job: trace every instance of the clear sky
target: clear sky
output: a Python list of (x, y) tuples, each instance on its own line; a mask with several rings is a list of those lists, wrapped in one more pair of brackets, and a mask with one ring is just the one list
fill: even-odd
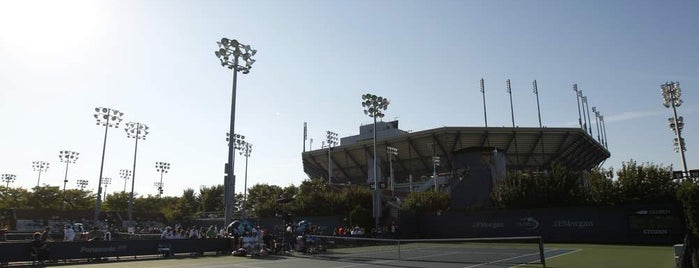
[[(114, 1), (58, 1), (0, 0), (0, 172), (18, 175), (14, 186), (34, 187), (38, 176), (32, 169), (32, 161), (40, 160), (52, 163), (40, 183), (61, 186), (66, 166), (57, 158), (60, 150), (80, 151), (80, 159), (68, 170), (68, 187), (75, 188), (77, 179), (89, 179), (88, 189), (96, 190), (105, 129), (94, 124), (94, 107), (101, 106), (122, 110), (124, 122), (137, 121), (149, 125), (151, 132), (145, 141), (139, 141), (135, 192), (144, 195), (157, 193), (153, 183), (159, 179), (155, 161), (171, 162), (171, 171), (164, 176), (165, 195), (181, 195), (183, 189), (222, 184), (227, 152), (225, 136), (229, 126), (232, 72), (222, 67), (214, 54), (221, 37), (233, 38), (258, 50), (251, 72), (238, 78), (236, 130), (254, 145), (248, 168), (248, 186), (260, 183), (288, 186), (307, 178), (302, 166), (303, 122), (307, 122), (314, 149), (319, 148), (327, 130), (338, 132), (341, 137), (358, 134), (360, 125), (372, 122), (362, 111), (361, 94), (372, 93), (391, 99), (385, 119), (400, 119), (400, 129), (416, 131), (445, 126), (484, 126), (478, 80), (485, 78), (489, 126), (511, 125), (505, 79), (512, 80), (516, 125), (537, 127), (536, 100), (530, 84), (536, 78), (540, 95), (543, 124), (550, 127), (576, 127), (578, 115), (572, 84), (576, 83), (605, 119), (611, 157), (603, 166), (619, 168), (628, 159), (681, 167), (680, 157), (672, 149), (673, 134), (666, 123), (673, 111), (663, 108), (659, 85), (667, 81), (680, 81), (685, 103), (677, 110), (685, 119), (686, 156), (690, 168), (699, 168), (699, 18), (698, 1), (414, 1), (410, 0), (384, 1), (186, 1), (182, 0)], [(109, 130), (103, 175), (114, 179), (107, 192), (124, 190), (119, 169), (133, 169), (134, 140), (127, 138), (122, 127)], [(244, 158), (236, 154), (236, 192), (243, 192)]]

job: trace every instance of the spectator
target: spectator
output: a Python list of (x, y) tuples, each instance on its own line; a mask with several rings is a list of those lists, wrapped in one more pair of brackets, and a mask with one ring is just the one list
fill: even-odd
[(200, 238), (199, 230), (197, 226), (193, 226), (189, 231), (189, 236), (187, 236), (191, 239), (196, 239)]
[(36, 256), (36, 260), (40, 263), (39, 264), (43, 265), (45, 260), (48, 258), (48, 249), (47, 245), (43, 240), (42, 238), (43, 234), (38, 232), (36, 232), (33, 236), (33, 240), (32, 240), (30, 245), (31, 245), (32, 254)]
[(213, 225), (210, 225), (210, 226), (206, 232), (206, 237), (209, 238), (215, 238), (217, 234), (217, 233)]
[(51, 230), (51, 228), (50, 227), (46, 227), (43, 233), (41, 233), (41, 238), (42, 242), (52, 242), (54, 241), (50, 234)]
[(74, 241), (76, 234), (74, 229), (69, 225), (65, 225), (64, 230), (64, 241)]
[(109, 229), (106, 229), (105, 233), (104, 234), (104, 240), (107, 241), (111, 241), (112, 239), (112, 234)]
[(94, 228), (93, 226), (93, 230), (88, 233), (88, 240), (91, 241), (97, 241), (105, 239), (104, 238), (104, 236), (103, 232), (100, 231), (98, 227), (95, 226)]

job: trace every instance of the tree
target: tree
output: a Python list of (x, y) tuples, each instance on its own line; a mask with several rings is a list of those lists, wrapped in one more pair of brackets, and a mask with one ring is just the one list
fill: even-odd
[(247, 205), (246, 203), (248, 217), (254, 216), (259, 217), (271, 217), (276, 215), (281, 205), (276, 202), (283, 193), (283, 189), (280, 187), (275, 185), (261, 184), (257, 184), (249, 189), (247, 197)]
[(674, 202), (676, 200), (676, 193), (678, 186), (672, 175), (672, 168), (648, 163), (639, 165), (633, 160), (622, 163), (622, 167), (617, 173), (617, 177), (620, 184), (622, 194), (626, 202), (640, 202), (645, 203), (668, 202)]
[(130, 198), (130, 193), (126, 192), (116, 192), (107, 196), (106, 200), (104, 203), (106, 211), (110, 211), (121, 212), (128, 211), (128, 206)]
[(69, 210), (85, 210), (93, 208), (96, 201), (96, 195), (89, 191), (82, 190), (78, 189), (66, 189), (63, 196), (65, 203), (64, 209)]
[(214, 186), (201, 188), (198, 198), (199, 206), (199, 211), (203, 212), (224, 211), (223, 201), (223, 197), (224, 191), (223, 185), (216, 185)]
[(61, 191), (58, 186), (53, 186), (45, 185), (43, 186), (37, 186), (33, 188), (33, 192), (29, 196), (27, 200), (29, 207), (36, 209), (60, 209), (62, 205), (60, 201), (64, 199)]
[(0, 209), (13, 209), (28, 208), (28, 200), (30, 193), (26, 189), (20, 188), (6, 188), (2, 187), (4, 188), (0, 194)]
[(681, 267), (686, 268), (699, 266), (699, 185), (691, 180), (687, 180), (682, 183), (677, 192), (677, 199), (682, 202), (686, 219), (687, 232), (686, 232), (684, 240), (684, 249), (683, 256), (681, 260)]
[(526, 172), (520, 171), (509, 173), (505, 180), (501, 181), (496, 184), (492, 193), (493, 200), (499, 205), (505, 207), (540, 207), (561, 206), (582, 205), (589, 199), (587, 191), (583, 187), (583, 173), (578, 171), (572, 171), (560, 165), (553, 165), (549, 171), (543, 172)]
[(420, 213), (429, 212), (434, 212), (443, 211), (447, 209), (450, 203), (450, 198), (448, 194), (443, 192), (428, 191), (426, 192), (411, 192), (405, 199), (402, 204), (401, 210), (407, 210), (416, 212)]
[(613, 181), (613, 169), (605, 170), (607, 169), (594, 169), (589, 172), (587, 177), (589, 182), (589, 202), (594, 205), (609, 206), (623, 203), (623, 198), (618, 181)]

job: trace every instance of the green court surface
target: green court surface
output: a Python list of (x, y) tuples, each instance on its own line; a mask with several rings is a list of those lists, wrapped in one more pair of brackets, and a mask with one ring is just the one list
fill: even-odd
[[(554, 268), (586, 268), (590, 267), (601, 268), (623, 268), (627, 267), (640, 268), (661, 268), (665, 267), (670, 268), (675, 267), (674, 260), (674, 254), (672, 246), (638, 246), (616, 245), (576, 244), (546, 244), (547, 249), (557, 248), (574, 250), (569, 253), (547, 258), (547, 267)], [(523, 265), (517, 267), (541, 267), (541, 264), (531, 264), (529, 265)]]
[[(400, 260), (394, 259), (374, 259), (370, 260), (351, 258), (329, 258), (322, 255), (304, 255), (297, 253), (290, 255), (274, 255), (253, 258), (228, 255), (216, 256), (212, 255), (193, 257), (184, 255), (165, 259), (158, 257), (146, 259), (121, 258), (118, 262), (113, 257), (108, 261), (96, 263), (60, 263), (50, 265), (57, 267), (97, 267), (101, 268), (116, 267), (202, 267), (214, 268), (223, 267), (264, 268), (290, 267), (294, 268), (311, 267), (315, 268), (328, 267), (340, 268), (367, 267), (400, 267), (404, 268), (433, 267), (477, 267), (481, 268), (496, 267), (543, 267), (538, 261), (527, 264), (516, 264), (509, 262), (513, 258), (506, 255), (495, 255), (490, 259), (486, 259), (475, 261), (475, 257), (459, 257), (455, 259), (447, 253), (441, 254), (432, 260), (404, 258)], [(626, 267), (643, 268), (674, 267), (673, 251), (671, 246), (632, 246), (610, 245), (574, 244), (546, 244), (546, 266), (556, 268), (599, 267)], [(531, 254), (523, 252), (511, 251), (517, 258), (524, 257), (529, 258)], [(481, 254), (477, 252), (469, 253), (482, 256), (494, 253), (489, 251)], [(462, 255), (467, 253), (458, 253)]]

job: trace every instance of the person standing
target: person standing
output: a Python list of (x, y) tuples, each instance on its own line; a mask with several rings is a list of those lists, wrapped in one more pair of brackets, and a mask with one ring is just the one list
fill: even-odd
[(74, 241), (76, 233), (70, 225), (65, 225), (64, 230), (64, 241)]

